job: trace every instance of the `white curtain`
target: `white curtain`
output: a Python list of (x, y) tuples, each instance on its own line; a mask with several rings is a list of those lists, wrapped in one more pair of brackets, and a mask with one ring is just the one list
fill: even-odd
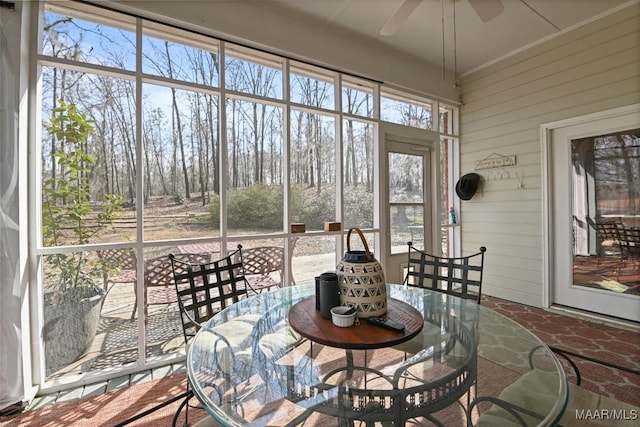
[[(18, 12), (0, 8), (0, 349), (0, 413), (16, 403), (22, 402), (24, 395), (22, 356), (22, 327), (20, 319), (21, 295), (20, 288), (18, 202), (18, 156), (17, 95), (16, 60), (12, 61), (12, 52), (17, 55), (18, 49), (14, 46), (11, 50), (6, 38), (17, 39), (5, 33), (13, 31), (14, 25), (7, 25), (8, 20), (15, 24)], [(6, 30), (10, 26), (12, 30)]]

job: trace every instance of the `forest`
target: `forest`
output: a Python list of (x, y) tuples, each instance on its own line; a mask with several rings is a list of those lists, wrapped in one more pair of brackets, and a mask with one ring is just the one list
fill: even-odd
[[(141, 47), (136, 45), (135, 26), (130, 22), (99, 23), (79, 14), (67, 14), (50, 4), (44, 16), (41, 64), (43, 129), (40, 149), (43, 179), (54, 183), (62, 171), (55, 154), (65, 150), (60, 141), (44, 130), (59, 102), (73, 104), (92, 121), (93, 129), (84, 151), (97, 158), (88, 175), (92, 201), (99, 204), (109, 194), (123, 198), (125, 208), (133, 209), (141, 202), (145, 205), (155, 197), (176, 205), (195, 200), (211, 215), (207, 219), (213, 227), (219, 225), (221, 188), (224, 184), (228, 227), (250, 224), (254, 229), (278, 231), (283, 229), (286, 183), (290, 183), (290, 222), (305, 222), (310, 229), (322, 229), (322, 222), (336, 220), (337, 188), (342, 188), (342, 213), (344, 226), (373, 226), (374, 152), (375, 132), (373, 85), (366, 82), (336, 79), (336, 73), (292, 61), (286, 74), (283, 58), (227, 43), (222, 53), (218, 40), (175, 30), (170, 33), (158, 24), (148, 23), (143, 28)], [(387, 97), (380, 100), (388, 120), (429, 129), (433, 125), (430, 106)], [(415, 176), (398, 174), (409, 189), (419, 186)], [(142, 184), (139, 188), (135, 177), (142, 173)]]

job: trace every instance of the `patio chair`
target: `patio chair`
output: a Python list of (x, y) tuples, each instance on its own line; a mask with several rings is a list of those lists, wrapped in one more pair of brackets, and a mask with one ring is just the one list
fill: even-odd
[(596, 232), (599, 239), (598, 254), (602, 256), (615, 255), (621, 255), (619, 228), (621, 224), (620, 219), (604, 219), (602, 218), (595, 221)]
[(284, 267), (284, 251), (283, 247), (266, 246), (260, 247), (243, 249), (241, 253), (245, 276), (251, 290), (257, 293), (267, 290), (274, 287), (282, 287)]
[[(430, 254), (415, 247), (412, 242), (408, 242), (408, 262), (404, 285), (425, 288), (466, 299), (472, 300), (480, 305), (484, 258), (486, 247), (482, 246), (476, 254), (460, 257), (444, 257)], [(443, 338), (440, 326), (443, 319), (428, 319), (427, 316), (422, 330), (417, 336), (393, 348), (404, 352), (406, 358), (408, 354), (418, 355), (422, 349), (433, 347), (434, 352), (432, 357), (437, 358), (440, 353), (447, 354), (452, 362), (464, 358), (468, 351), (461, 349), (465, 346), (453, 334)], [(477, 311), (459, 307), (462, 311), (460, 315), (460, 321), (468, 328), (475, 329), (479, 320)], [(467, 405), (470, 405), (470, 394), (467, 394)], [(475, 378), (472, 382), (472, 387), (476, 387)], [(432, 299), (430, 304), (440, 303)], [(450, 309), (455, 310), (455, 303)]]
[[(214, 382), (219, 377), (236, 385), (249, 379), (253, 363), (252, 349), (246, 347), (255, 325), (260, 318), (260, 314), (250, 314), (239, 316), (221, 326), (225, 332), (224, 337), (216, 327), (208, 328), (205, 323), (218, 312), (247, 297), (247, 288), (242, 261), (241, 244), (235, 252), (215, 261), (199, 262), (195, 259), (187, 260), (183, 258), (184, 254), (170, 254), (171, 270), (174, 283), (174, 296), (177, 300), (180, 311), (185, 343), (188, 349), (190, 340), (199, 330), (204, 329), (211, 342), (210, 348), (215, 348), (216, 359), (214, 363), (217, 367), (211, 374), (212, 388), (216, 389)], [(189, 400), (194, 396), (187, 382), (187, 392), (174, 417), (173, 424), (175, 426), (181, 411), (185, 409), (185, 416), (188, 421)], [(241, 396), (234, 396), (234, 400), (239, 400)]]
[(622, 225), (618, 225), (618, 229), (622, 259), (630, 259), (634, 263), (640, 259), (640, 227), (635, 227)]
[(412, 242), (408, 242), (408, 258), (407, 273), (404, 281), (406, 285), (426, 288), (467, 299), (473, 299), (480, 303), (484, 256), (487, 247), (480, 247), (479, 252), (468, 256), (450, 258), (433, 255), (416, 248)]
[[(541, 348), (533, 348), (529, 356), (529, 363), (531, 370), (523, 375), (505, 389), (498, 398), (477, 396), (468, 409), (468, 414), (481, 403), (490, 402), (493, 406), (481, 413), (477, 421), (476, 427), (497, 425), (504, 426), (517, 426), (538, 425), (544, 417), (536, 412), (535, 407), (550, 407), (557, 392), (558, 380), (557, 375), (534, 367), (535, 352)], [(594, 427), (603, 425), (603, 420), (597, 417), (577, 417), (586, 410), (599, 414), (605, 411), (609, 413), (631, 414), (640, 412), (640, 408), (597, 393), (581, 387), (582, 376), (578, 364), (590, 365), (590, 371), (597, 376), (609, 375), (615, 370), (640, 377), (640, 371), (560, 348), (550, 346), (549, 349), (566, 362), (562, 367), (572, 373), (575, 383), (569, 382), (569, 399), (565, 410), (557, 425), (568, 426)], [(620, 424), (613, 418), (606, 422), (611, 425), (627, 425), (624, 419)], [(596, 372), (598, 367), (602, 368), (602, 372)], [(536, 394), (531, 392), (537, 390)]]
[[(137, 260), (135, 250), (128, 248), (119, 248), (117, 249), (107, 249), (97, 251), (97, 254), (104, 267), (103, 272), (103, 277), (104, 289), (108, 291), (117, 284), (122, 283), (129, 283), (133, 284), (132, 288), (135, 295), (137, 276)], [(131, 319), (135, 318), (136, 304), (135, 302)]]
[[(171, 258), (166, 255), (145, 260), (144, 283), (145, 318), (147, 318), (148, 312), (148, 307), (152, 305), (165, 305), (169, 309), (172, 304), (176, 304), (178, 300), (175, 292)], [(184, 253), (173, 256), (182, 261), (192, 263), (209, 263), (211, 258), (211, 253)], [(134, 318), (137, 308), (137, 298), (132, 315)]]

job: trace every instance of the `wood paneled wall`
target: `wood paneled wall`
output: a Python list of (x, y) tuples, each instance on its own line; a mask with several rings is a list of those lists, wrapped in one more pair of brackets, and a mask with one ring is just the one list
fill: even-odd
[[(475, 252), (482, 244), (488, 248), (485, 265), (484, 293), (534, 306), (543, 305), (543, 238), (542, 151), (540, 128), (542, 124), (640, 102), (640, 5), (636, 4), (583, 26), (574, 29), (468, 75), (463, 78), (463, 105), (461, 111), (461, 174), (474, 171), (475, 162), (496, 153), (517, 156), (517, 166), (500, 169), (478, 171), (483, 177), (481, 188), (471, 201), (461, 201), (462, 250), (464, 254)], [(521, 181), (525, 188), (517, 188)]]

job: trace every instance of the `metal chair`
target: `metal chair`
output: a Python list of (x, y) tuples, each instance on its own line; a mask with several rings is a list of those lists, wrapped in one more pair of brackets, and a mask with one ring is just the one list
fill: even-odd
[[(201, 329), (205, 329), (211, 340), (211, 348), (216, 348), (214, 365), (218, 368), (211, 374), (211, 386), (216, 389), (214, 381), (219, 378), (236, 385), (249, 379), (253, 364), (252, 348), (244, 348), (256, 323), (260, 318), (260, 314), (250, 314), (237, 317), (223, 325), (226, 332), (224, 337), (215, 328), (207, 328), (205, 323), (217, 313), (247, 296), (247, 287), (242, 261), (242, 246), (238, 244), (238, 249), (232, 253), (215, 261), (200, 262), (183, 259), (184, 254), (169, 255), (174, 286), (174, 295), (177, 300), (180, 311), (185, 343), (188, 348), (190, 339)], [(189, 400), (194, 396), (187, 382), (187, 393), (184, 400), (179, 407), (174, 417), (173, 423), (174, 427), (183, 408), (188, 419)], [(242, 398), (236, 394), (234, 398), (234, 404)]]
[(621, 224), (619, 219), (600, 219), (595, 222), (596, 232), (599, 239), (598, 254), (603, 256), (610, 255), (615, 255), (622, 254), (621, 250), (620, 241), (619, 227)]
[[(137, 260), (135, 251), (130, 248), (120, 248), (116, 249), (108, 249), (96, 251), (100, 261), (105, 268), (103, 270), (103, 279), (104, 287), (107, 291), (114, 285), (121, 283), (132, 283), (134, 294), (136, 289), (137, 275), (136, 271), (137, 267)], [(130, 318), (133, 319), (135, 315), (137, 300)]]
[(623, 259), (630, 259), (634, 263), (640, 259), (640, 227), (635, 227), (622, 225), (618, 225), (618, 230), (621, 254)]
[(241, 255), (246, 279), (251, 289), (257, 293), (264, 291), (274, 287), (281, 287), (283, 278), (284, 266), (284, 249), (281, 247), (265, 246), (261, 247), (243, 249)]
[[(166, 255), (145, 260), (144, 283), (145, 319), (148, 312), (148, 307), (152, 305), (166, 305), (168, 310), (170, 305), (178, 302), (174, 286), (174, 280), (172, 266), (172, 259)], [(184, 262), (200, 264), (210, 263), (211, 253), (183, 253), (173, 256)], [(134, 316), (137, 308), (137, 298), (134, 307), (132, 317)]]
[[(472, 410), (482, 403), (491, 403), (492, 405), (478, 417), (477, 426), (489, 425), (520, 426), (537, 425), (544, 419), (544, 415), (537, 413), (536, 406), (551, 407), (559, 383), (557, 375), (535, 367), (535, 353), (543, 348), (537, 347), (532, 349), (529, 355), (529, 365), (531, 370), (520, 377), (504, 390), (498, 398), (490, 397), (476, 396), (468, 410), (469, 421)], [(618, 413), (637, 413), (639, 408), (581, 387), (582, 376), (578, 364), (591, 367), (590, 373), (597, 375), (608, 375), (614, 370), (636, 375), (640, 375), (640, 371), (560, 348), (550, 346), (549, 349), (559, 356), (564, 369), (575, 378), (575, 384), (568, 380), (570, 398), (564, 413), (556, 425), (567, 426), (603, 426), (602, 420), (597, 417), (580, 419), (577, 415), (587, 409), (596, 413), (607, 411)], [(531, 390), (539, 390), (534, 395)]]
[(462, 257), (444, 257), (433, 255), (416, 248), (412, 242), (408, 242), (408, 259), (407, 272), (404, 283), (410, 286), (422, 287), (468, 299), (473, 299), (480, 303), (484, 258), (486, 247), (481, 246), (478, 253)]
[[(425, 288), (474, 301), (480, 305), (485, 248), (483, 245), (476, 254), (460, 257), (443, 257), (430, 254), (415, 247), (412, 242), (408, 242), (408, 256), (407, 273), (404, 281), (405, 285)], [(412, 339), (393, 348), (405, 352), (405, 359), (408, 354), (415, 354), (420, 361), (420, 351), (425, 348), (433, 348), (434, 352), (432, 358), (443, 352), (451, 356), (453, 361), (473, 354), (472, 364), (476, 364), (475, 351), (469, 352), (467, 344), (453, 334), (446, 337), (441, 334), (440, 321), (426, 318), (422, 332)], [(459, 320), (464, 327), (476, 330), (479, 319), (478, 312), (468, 312), (464, 309), (460, 315)], [(477, 387), (475, 376), (469, 380), (473, 388)], [(467, 409), (471, 403), (471, 394), (467, 392)]]

